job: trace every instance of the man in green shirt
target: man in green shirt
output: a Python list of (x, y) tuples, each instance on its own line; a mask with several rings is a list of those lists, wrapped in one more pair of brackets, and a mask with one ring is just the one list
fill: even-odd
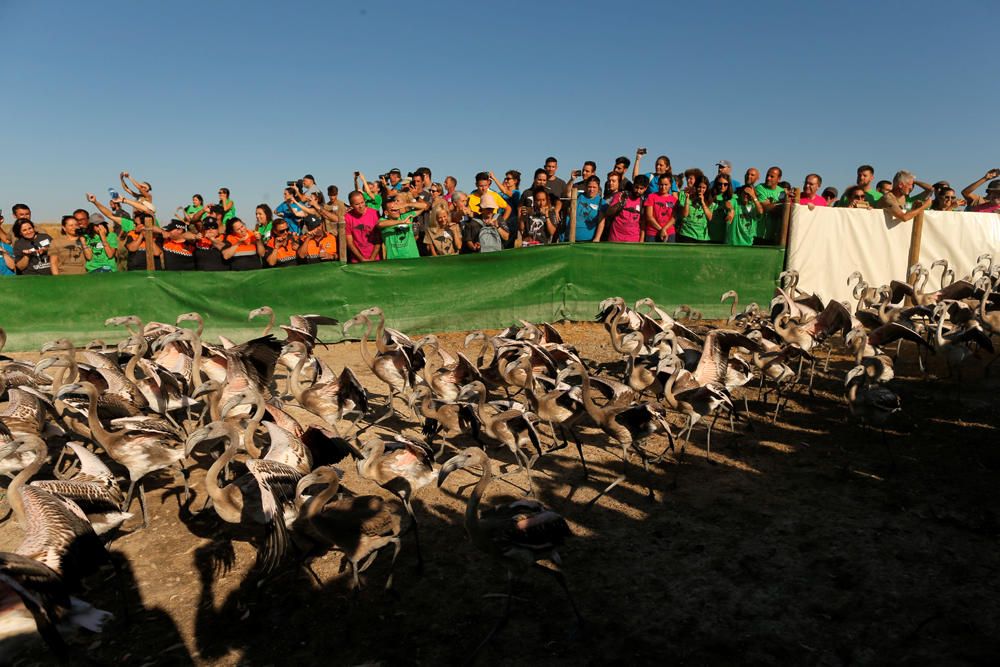
[(380, 220), (378, 224), (385, 250), (385, 258), (389, 260), (394, 259), (415, 258), (420, 257), (413, 230), (413, 221), (418, 214), (427, 208), (427, 203), (417, 200), (403, 203), (398, 195), (390, 194), (386, 201), (386, 217)]
[(762, 208), (762, 214), (758, 221), (754, 245), (772, 245), (777, 243), (777, 236), (780, 230), (783, 205), (785, 197), (785, 191), (778, 185), (782, 177), (782, 170), (776, 166), (772, 166), (766, 173), (764, 184), (758, 184), (755, 188), (756, 197)]
[[(857, 172), (856, 185), (863, 188), (867, 202), (870, 206), (874, 207), (877, 201), (882, 198), (882, 194), (875, 189), (873, 185), (874, 177), (874, 168), (870, 165), (865, 164), (858, 167)], [(847, 191), (835, 206), (840, 207), (849, 207), (851, 204), (847, 197)]]

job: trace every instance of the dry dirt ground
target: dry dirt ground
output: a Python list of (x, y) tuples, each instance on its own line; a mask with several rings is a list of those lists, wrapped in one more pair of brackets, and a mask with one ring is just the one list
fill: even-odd
[[(479, 664), (604, 664), (610, 662), (712, 664), (951, 664), (992, 662), (1000, 654), (997, 483), (1000, 466), (996, 387), (973, 362), (960, 406), (947, 380), (922, 381), (913, 363), (914, 350), (905, 348), (894, 388), (902, 396), (905, 412), (888, 430), (892, 459), (877, 432), (863, 431), (849, 419), (841, 390), (848, 359), (835, 354), (829, 372), (818, 375), (814, 397), (797, 390), (776, 424), (770, 422), (755, 390), (748, 392), (753, 430), (718, 421), (710, 458), (701, 450), (706, 432), (699, 427), (682, 462), (667, 457), (648, 479), (633, 459), (628, 481), (587, 510), (583, 506), (621, 470), (620, 460), (603, 435), (588, 426), (581, 432), (593, 477), (585, 483), (573, 447), (542, 458), (537, 465), (540, 499), (567, 518), (574, 534), (562, 550), (564, 571), (586, 623), (578, 628), (566, 598), (552, 579), (531, 573), (517, 583), (510, 621), (479, 655)], [(406, 541), (395, 569), (396, 595), (383, 592), (390, 558), (383, 554), (365, 576), (366, 589), (354, 600), (336, 554), (316, 562), (322, 587), (294, 568), (262, 580), (251, 568), (255, 554), (244, 538), (207, 512), (193, 519), (179, 513), (176, 482), (164, 475), (150, 495), (151, 526), (119, 537), (109, 545), (126, 572), (128, 618), (119, 613), (102, 635), (84, 638), (77, 646), (100, 663), (137, 665), (446, 664), (462, 663), (497, 620), (504, 600), (494, 595), (506, 589), (504, 570), (473, 547), (461, 524), (471, 475), (460, 470), (441, 489), (426, 487), (415, 504), (427, 563), (422, 577), (416, 573), (412, 541)], [(556, 328), (585, 355), (621, 373), (604, 329), (593, 324), (564, 324)], [(357, 343), (343, 343), (320, 353), (335, 367), (363, 368)], [(110, 579), (92, 581), (88, 598), (105, 609), (120, 610)], [(0, 549), (13, 549), (22, 533), (10, 520), (0, 527)], [(357, 493), (379, 493), (347, 466), (345, 485)], [(51, 660), (42, 649), (23, 652), (15, 664), (42, 664)], [(378, 401), (385, 389), (366, 370), (359, 373)], [(512, 483), (494, 482), (491, 497), (518, 495)], [(231, 541), (236, 555), (230, 570), (216, 568)], [(444, 347), (459, 348), (463, 334), (442, 334)], [(193, 489), (202, 498), (203, 467), (193, 473)], [(415, 424), (400, 420), (389, 424), (412, 434)], [(649, 479), (657, 494), (650, 501), (643, 483)], [(509, 464), (510, 455), (493, 449), (496, 458)], [(666, 442), (658, 437), (650, 443), (657, 452)]]

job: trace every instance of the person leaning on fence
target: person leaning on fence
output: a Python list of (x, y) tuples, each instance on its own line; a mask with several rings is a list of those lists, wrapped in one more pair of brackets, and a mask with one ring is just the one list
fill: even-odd
[[(920, 214), (932, 204), (933, 186), (917, 181), (911, 172), (904, 170), (899, 170), (895, 175), (892, 182), (892, 189), (888, 192), (876, 203), (875, 208), (887, 210), (896, 219), (902, 221), (908, 221)], [(915, 184), (920, 186), (924, 190), (921, 194), (914, 197), (910, 196)]]
[(804, 180), (803, 187), (800, 194), (798, 204), (805, 205), (811, 210), (817, 207), (823, 207), (827, 206), (827, 200), (819, 194), (819, 189), (822, 185), (822, 179), (820, 175), (815, 173), (809, 173)]
[(304, 263), (309, 264), (338, 260), (338, 246), (336, 236), (327, 230), (320, 216), (310, 215), (303, 219), (304, 232), (296, 252), (298, 259)]
[(54, 239), (49, 251), (52, 263), (52, 275), (82, 275), (86, 273), (85, 262), (93, 256), (89, 246), (84, 243), (77, 219), (74, 215), (62, 216), (60, 236)]
[(936, 184), (934, 190), (935, 194), (933, 202), (931, 206), (931, 210), (940, 211), (957, 211), (959, 207), (958, 199), (956, 195), (955, 190), (946, 184), (939, 186)]
[(712, 243), (721, 244), (726, 242), (727, 229), (733, 220), (735, 212), (733, 188), (731, 176), (727, 173), (719, 173), (712, 184), (710, 195), (714, 205), (713, 215), (708, 223), (708, 233), (709, 239)]
[(225, 245), (222, 251), (222, 255), (229, 263), (231, 271), (241, 271), (254, 270), (262, 268), (261, 258), (264, 254), (265, 250), (259, 235), (248, 229), (241, 219), (234, 217), (225, 223)]
[(841, 207), (863, 209), (872, 209), (869, 199), (869, 193), (860, 185), (855, 185), (848, 188), (845, 193), (844, 197), (841, 201), (846, 203)]
[[(1000, 169), (990, 169), (984, 176), (962, 190), (962, 194), (968, 203), (966, 210), (972, 212), (1000, 212)], [(975, 190), (987, 181), (990, 181), (984, 196), (975, 195)]]
[(206, 216), (199, 222), (199, 231), (195, 240), (195, 247), (194, 251), (196, 270), (201, 271), (226, 271), (230, 270), (229, 264), (223, 256), (222, 251), (225, 246), (225, 240), (220, 232), (218, 220), (213, 216)]
[(168, 271), (196, 271), (195, 248), (196, 234), (189, 232), (184, 221), (179, 219), (173, 219), (163, 227), (163, 241), (162, 245), (164, 269)]

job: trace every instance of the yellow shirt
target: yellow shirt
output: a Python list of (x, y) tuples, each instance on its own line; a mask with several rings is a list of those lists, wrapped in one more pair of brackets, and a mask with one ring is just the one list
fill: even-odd
[[(475, 191), (474, 193), (469, 195), (469, 208), (474, 212), (478, 214), (480, 213), (480, 206), (481, 196)], [(505, 201), (499, 193), (491, 191), (491, 193), (498, 203), (499, 209), (508, 209), (510, 208), (509, 204)]]

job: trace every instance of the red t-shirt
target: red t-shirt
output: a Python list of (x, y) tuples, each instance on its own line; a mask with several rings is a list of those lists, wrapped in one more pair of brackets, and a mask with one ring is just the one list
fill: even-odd
[[(372, 255), (374, 248), (381, 243), (380, 235), (377, 230), (377, 224), (379, 220), (379, 216), (375, 209), (367, 208), (361, 216), (356, 215), (352, 209), (345, 214), (345, 232), (350, 235), (358, 252), (365, 257), (378, 258)], [(359, 261), (354, 255), (350, 253), (350, 262), (355, 264)]]

